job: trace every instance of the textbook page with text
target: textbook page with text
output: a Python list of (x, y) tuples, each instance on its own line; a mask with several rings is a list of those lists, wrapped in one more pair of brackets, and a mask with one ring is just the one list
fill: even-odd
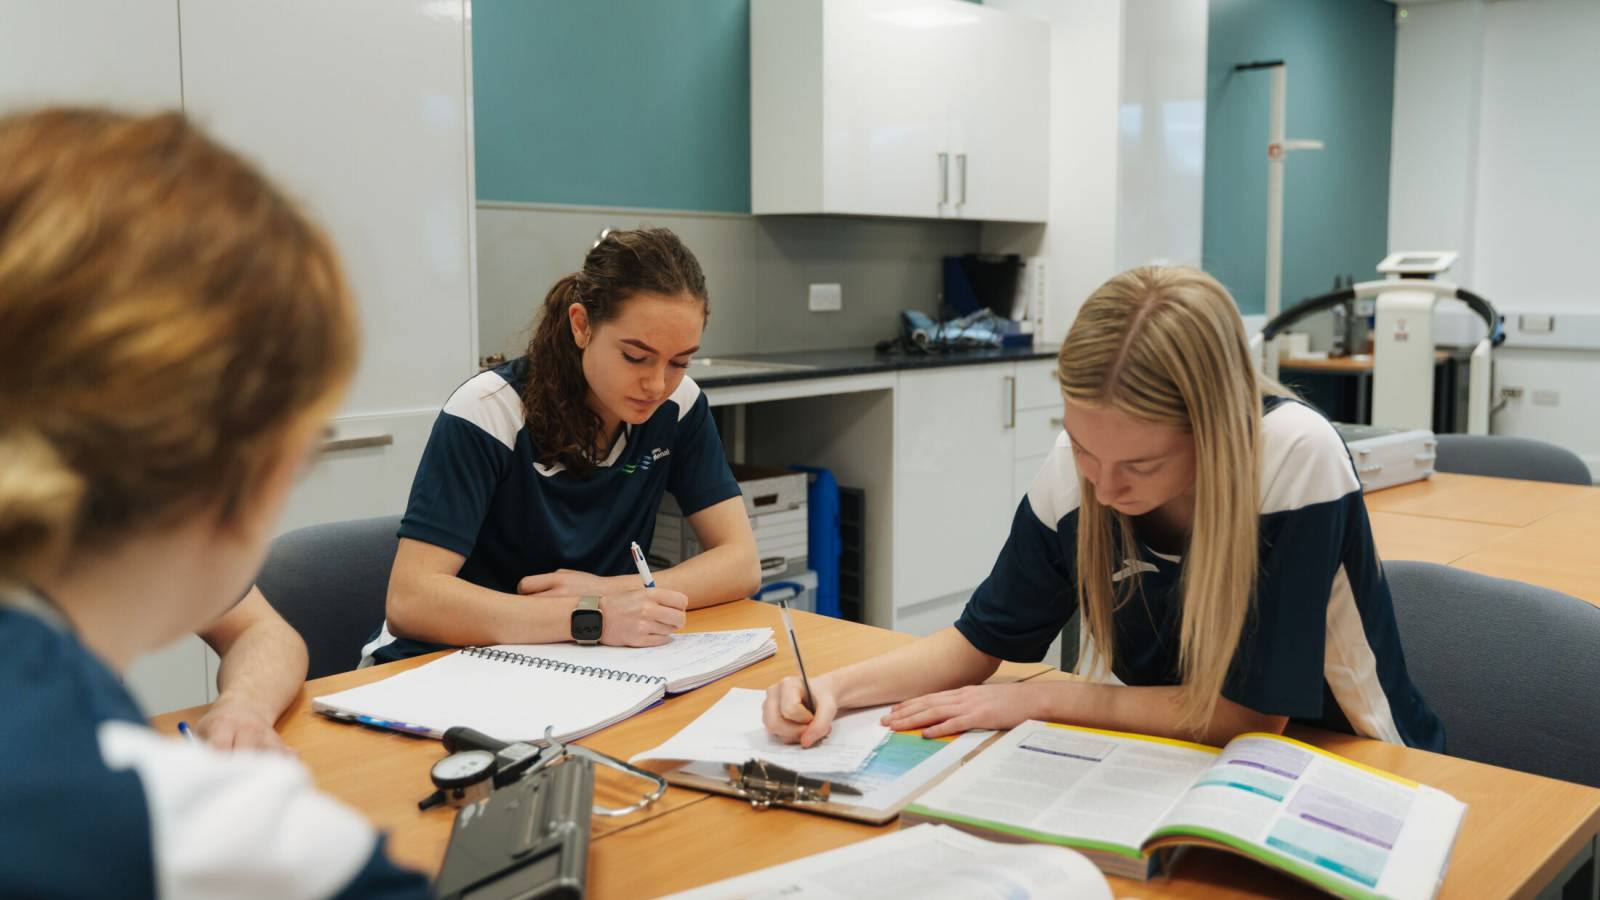
[(1162, 869), (1172, 849), (1190, 844), (1234, 851), (1343, 897), (1425, 900), (1437, 893), (1466, 807), (1447, 794), (1275, 734), (1241, 734), (1221, 749), (1167, 739), (1030, 721), (1011, 731), (905, 810), (904, 821), (944, 822), (979, 833), (1075, 847), (1110, 874), (1146, 879)]

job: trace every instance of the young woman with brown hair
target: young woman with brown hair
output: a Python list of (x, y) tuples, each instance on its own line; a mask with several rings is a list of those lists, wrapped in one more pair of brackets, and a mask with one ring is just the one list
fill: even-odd
[[(1323, 417), (1256, 372), (1234, 300), (1212, 277), (1191, 268), (1154, 267), (1131, 270), (1103, 284), (1083, 305), (1059, 353), (1057, 374), (1064, 394), (1064, 431), (1019, 508), (1000, 558), (955, 625), (893, 653), (812, 679), (818, 713), (807, 713), (793, 678), (770, 689), (763, 716), (773, 734), (809, 745), (826, 735), (835, 710), (897, 701), (885, 724), (936, 736), (977, 728), (1008, 728), (1030, 718), (1220, 742), (1246, 730), (1281, 731), (1290, 718), (1428, 749), (1443, 749), (1443, 729), (1407, 675), (1390, 600), (1353, 464), (1338, 434)], [(1002, 659), (1038, 661), (1075, 610), (1084, 613), (1079, 670), (1088, 681), (983, 685)]]
[[(661, 645), (685, 620), (685, 610), (747, 596), (759, 586), (759, 567), (753, 534), (703, 394), (686, 373), (708, 317), (707, 289), (699, 263), (672, 231), (650, 230), (610, 232), (590, 250), (580, 271), (561, 278), (549, 291), (525, 356), (474, 377), (455, 391), (438, 419), (415, 477), (391, 578), (385, 626), (363, 652), (381, 662), (455, 645), (553, 642), (597, 636), (600, 643), (641, 646)], [(631, 541), (648, 549), (658, 508), (665, 492), (672, 492), (705, 552), (654, 575), (657, 587), (645, 588), (628, 552)]]
[(82, 110), (56, 110), (0, 119), (0, 640), (7, 650), (0, 658), (0, 791), (17, 810), (0, 825), (0, 893), (9, 896), (426, 896), (424, 880), (389, 864), (377, 833), (354, 812), (316, 791), (301, 765), (281, 754), (225, 753), (152, 731), (119, 679), (138, 656), (218, 619), (251, 583), (294, 479), (342, 394), (355, 364), (357, 336), (352, 303), (333, 251), (322, 234), (253, 168), (175, 115), (135, 118)]

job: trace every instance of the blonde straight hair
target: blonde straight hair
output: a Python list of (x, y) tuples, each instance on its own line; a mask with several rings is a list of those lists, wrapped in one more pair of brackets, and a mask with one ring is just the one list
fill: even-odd
[[(1281, 386), (1257, 374), (1236, 304), (1223, 286), (1206, 273), (1192, 268), (1151, 266), (1126, 271), (1099, 287), (1081, 308), (1058, 354), (1057, 373), (1065, 398), (1076, 405), (1114, 409), (1140, 421), (1182, 427), (1193, 436), (1196, 459), (1192, 532), (1185, 550), (1181, 582), (1180, 675), (1184, 688), (1180, 704), (1181, 725), (1199, 734), (1213, 714), (1253, 601), (1258, 564), (1259, 456), (1263, 393), (1287, 394)], [(1080, 514), (1077, 538), (1077, 599), (1101, 665), (1109, 673), (1114, 662), (1113, 613), (1131, 598), (1137, 579), (1111, 580), (1124, 558), (1138, 555), (1130, 518), (1098, 503), (1094, 489), (1080, 474)]]

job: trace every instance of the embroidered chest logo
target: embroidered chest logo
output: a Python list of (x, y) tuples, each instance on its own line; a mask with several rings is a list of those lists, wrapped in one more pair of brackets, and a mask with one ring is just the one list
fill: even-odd
[(636, 472), (648, 471), (655, 462), (670, 455), (670, 449), (656, 447), (647, 454), (643, 454), (636, 462), (628, 464), (622, 467), (623, 473), (630, 475)]

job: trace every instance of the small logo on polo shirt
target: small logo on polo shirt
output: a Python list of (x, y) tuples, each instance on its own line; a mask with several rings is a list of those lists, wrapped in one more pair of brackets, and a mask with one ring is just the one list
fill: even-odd
[(636, 463), (631, 463), (622, 467), (623, 473), (630, 475), (642, 471), (648, 471), (655, 461), (670, 455), (670, 449), (657, 447), (648, 454), (642, 455)]
[(1119, 571), (1114, 573), (1111, 580), (1114, 583), (1149, 572), (1158, 572), (1159, 568), (1153, 564), (1140, 560), (1125, 558), (1125, 566)]

